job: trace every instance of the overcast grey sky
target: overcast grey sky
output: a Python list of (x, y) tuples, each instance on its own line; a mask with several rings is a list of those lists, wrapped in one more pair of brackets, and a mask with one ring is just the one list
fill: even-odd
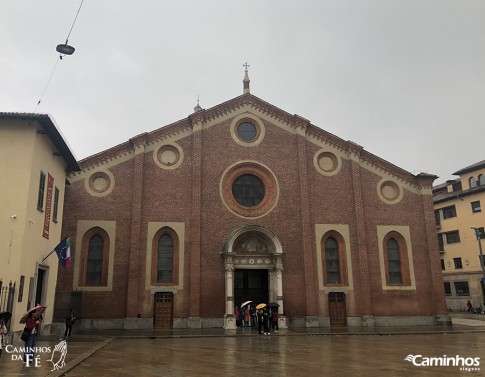
[(484, 159), (485, 100), (485, 0), (360, 0), (308, 1), (224, 0), (184, 1), (85, 0), (68, 42), (77, 50), (60, 61), (40, 105), (36, 106), (58, 58), (55, 46), (65, 41), (82, 0), (0, 0), (0, 111), (49, 113), (53, 116), (79, 160), (126, 141), (130, 138), (185, 118), (193, 111), (199, 94), (202, 108), (209, 108), (242, 94), (243, 63), (248, 61), (252, 94), (290, 113), (295, 113), (337, 136), (361, 145), (368, 151), (412, 173), (426, 172), (438, 175), (437, 183), (453, 178), (452, 172)]

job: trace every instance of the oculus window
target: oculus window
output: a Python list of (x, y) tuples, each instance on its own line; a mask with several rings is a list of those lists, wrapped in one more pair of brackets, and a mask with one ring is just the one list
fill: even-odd
[(232, 186), (232, 193), (236, 201), (240, 204), (246, 207), (253, 207), (257, 205), (264, 199), (265, 193), (265, 188), (263, 182), (259, 178), (254, 175), (250, 174), (245, 174), (236, 178)]
[(244, 122), (240, 124), (239, 124), (237, 128), (237, 133), (240, 139), (247, 142), (251, 142), (252, 141), (256, 138), (257, 134), (257, 130), (255, 126), (252, 123), (248, 122)]

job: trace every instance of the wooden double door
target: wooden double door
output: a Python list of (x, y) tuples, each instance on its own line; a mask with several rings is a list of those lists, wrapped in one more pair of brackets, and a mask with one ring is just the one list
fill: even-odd
[(239, 307), (244, 302), (250, 300), (255, 304), (264, 303), (268, 303), (268, 269), (235, 269), (234, 288), (234, 293), (235, 305)]
[(345, 294), (340, 292), (333, 292), (329, 294), (328, 299), (330, 323), (332, 327), (337, 326), (347, 326), (346, 319), (346, 305)]
[(154, 299), (154, 323), (153, 325), (154, 329), (171, 329), (173, 326), (173, 293), (163, 292), (156, 292)]

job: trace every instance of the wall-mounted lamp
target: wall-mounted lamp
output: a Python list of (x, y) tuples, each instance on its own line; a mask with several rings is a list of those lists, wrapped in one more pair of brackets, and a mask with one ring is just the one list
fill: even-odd
[(18, 217), (14, 214), (10, 216), (10, 219), (14, 220)]

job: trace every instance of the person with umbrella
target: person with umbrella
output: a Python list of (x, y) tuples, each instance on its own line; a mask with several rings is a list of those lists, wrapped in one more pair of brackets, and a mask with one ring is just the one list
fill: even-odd
[(30, 363), (34, 358), (34, 349), (36, 345), (37, 333), (36, 329), (39, 322), (34, 316), (34, 311), (30, 310), (27, 314), (27, 317), (25, 323), (25, 327), (24, 331), (30, 332), (29, 336), (24, 340), (25, 344), (24, 362)]

